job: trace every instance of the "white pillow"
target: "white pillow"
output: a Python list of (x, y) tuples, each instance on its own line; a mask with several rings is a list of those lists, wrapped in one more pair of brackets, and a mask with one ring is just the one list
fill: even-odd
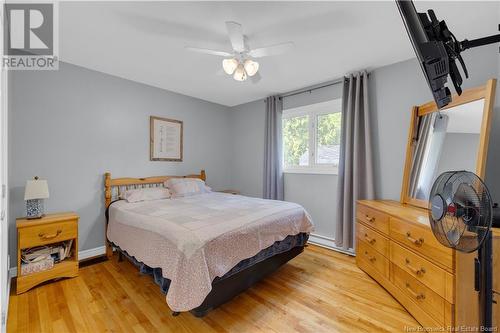
[(167, 188), (161, 187), (153, 187), (151, 188), (132, 189), (126, 191), (120, 195), (120, 198), (126, 200), (130, 203), (143, 201), (147, 201), (163, 199), (167, 199), (171, 197), (171, 193)]
[(211, 188), (207, 186), (203, 180), (196, 178), (170, 178), (165, 182), (165, 186), (171, 191), (173, 197), (182, 197), (211, 192)]

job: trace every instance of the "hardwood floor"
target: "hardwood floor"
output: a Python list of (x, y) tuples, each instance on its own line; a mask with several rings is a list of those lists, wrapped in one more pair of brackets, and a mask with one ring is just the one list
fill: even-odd
[(52, 332), (56, 333), (73, 332), (272, 332), (404, 332), (405, 328), (418, 326), (417, 322), (381, 287), (363, 272), (356, 267), (354, 258), (315, 246), (308, 246), (305, 252), (253, 287), (202, 318), (197, 318), (189, 313), (181, 313), (178, 317), (173, 317), (158, 287), (149, 276), (142, 276), (134, 266), (125, 260), (121, 263), (116, 260), (103, 262), (81, 268), (78, 277), (45, 284), (17, 296), (14, 285), (10, 297), (7, 332)]

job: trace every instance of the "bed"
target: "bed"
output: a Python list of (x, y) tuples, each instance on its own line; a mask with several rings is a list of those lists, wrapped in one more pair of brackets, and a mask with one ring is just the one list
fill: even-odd
[(112, 179), (109, 173), (105, 174), (106, 224), (106, 252), (109, 258), (114, 248), (138, 267), (141, 272), (152, 276), (166, 296), (167, 304), (174, 313), (190, 311), (197, 316), (201, 316), (248, 288), (302, 252), (313, 227), (310, 217), (300, 205), (283, 201), (267, 200), (217, 192), (211, 192), (184, 197), (131, 203), (124, 200), (117, 200), (121, 192), (130, 188), (147, 187), (161, 187), (168, 178), (196, 178), (206, 181), (205, 171), (195, 175), (140, 178), (122, 178)]

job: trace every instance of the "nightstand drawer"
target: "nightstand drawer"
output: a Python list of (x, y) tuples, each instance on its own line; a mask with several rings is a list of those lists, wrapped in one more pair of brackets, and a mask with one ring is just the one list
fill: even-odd
[(67, 221), (63, 222), (59, 222), (55, 223), (23, 228), (18, 230), (19, 234), (19, 246), (21, 249), (38, 246), (75, 238), (77, 237), (77, 229), (78, 225), (73, 221)]

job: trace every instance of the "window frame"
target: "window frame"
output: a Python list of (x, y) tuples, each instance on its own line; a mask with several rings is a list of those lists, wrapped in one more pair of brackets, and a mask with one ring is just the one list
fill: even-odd
[[(297, 117), (308, 116), (308, 130), (309, 138), (308, 143), (309, 161), (309, 165), (305, 166), (301, 166), (299, 165), (291, 167), (285, 167), (285, 161), (284, 140), (282, 144), (282, 167), (284, 173), (299, 174), (327, 174), (338, 175), (338, 165), (322, 163), (317, 163), (316, 157), (318, 152), (317, 141), (318, 143), (317, 132), (317, 128), (318, 116), (336, 113), (340, 113), (342, 110), (331, 110), (318, 108), (318, 104), (322, 104), (326, 102), (318, 103), (295, 108), (288, 109), (283, 111), (281, 128), (283, 131), (283, 124), (284, 120)], [(327, 102), (335, 101), (341, 105), (341, 98), (337, 98)]]

